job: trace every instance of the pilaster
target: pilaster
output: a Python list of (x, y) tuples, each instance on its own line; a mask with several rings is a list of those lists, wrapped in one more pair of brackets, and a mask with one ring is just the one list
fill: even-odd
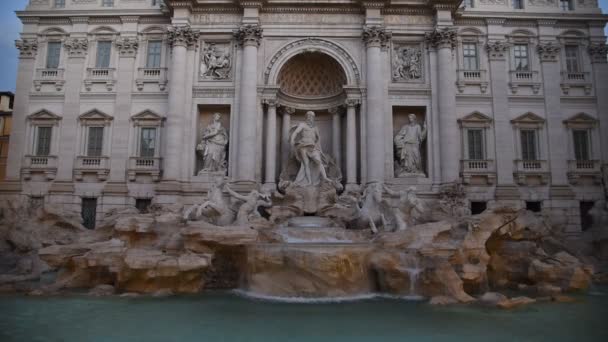
[(608, 49), (608, 45), (603, 42), (591, 42), (588, 47), (588, 51), (592, 65), (592, 70), (595, 93), (597, 94), (596, 98), (597, 104), (597, 110), (599, 118), (600, 130), (602, 169), (605, 189), (604, 190), (608, 197), (608, 189), (605, 187), (608, 186), (608, 63), (607, 59)]

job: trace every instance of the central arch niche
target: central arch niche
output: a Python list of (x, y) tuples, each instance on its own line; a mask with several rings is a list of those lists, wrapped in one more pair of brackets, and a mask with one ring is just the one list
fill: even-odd
[(282, 67), (278, 76), (277, 83), (282, 94), (295, 98), (305, 100), (315, 100), (333, 98), (343, 93), (343, 88), (347, 83), (347, 77), (341, 65), (333, 58), (321, 52), (303, 52), (289, 59)]

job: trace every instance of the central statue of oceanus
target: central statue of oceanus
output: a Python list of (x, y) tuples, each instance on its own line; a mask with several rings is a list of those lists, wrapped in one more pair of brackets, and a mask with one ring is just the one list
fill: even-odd
[(341, 175), (332, 158), (323, 153), (321, 146), (321, 139), (318, 128), (315, 123), (315, 113), (309, 110), (305, 116), (305, 121), (295, 125), (290, 129), (289, 140), (291, 151), (287, 167), (281, 175), (282, 187), (289, 185), (304, 187), (317, 187), (326, 184), (330, 184), (336, 187), (341, 187), (340, 183)]

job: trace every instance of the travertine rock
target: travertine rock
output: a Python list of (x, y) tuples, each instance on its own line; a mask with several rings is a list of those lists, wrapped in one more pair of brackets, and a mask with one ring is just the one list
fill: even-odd
[(528, 297), (522, 296), (518, 296), (520, 297), (515, 297), (508, 299), (503, 300), (497, 303), (497, 306), (504, 309), (511, 309), (517, 307), (531, 304), (536, 302), (537, 301), (533, 299)]

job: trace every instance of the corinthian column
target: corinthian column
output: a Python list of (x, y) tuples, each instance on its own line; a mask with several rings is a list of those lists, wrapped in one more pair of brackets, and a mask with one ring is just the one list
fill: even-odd
[(240, 105), (238, 119), (238, 150), (236, 162), (237, 166), (236, 171), (235, 180), (255, 182), (256, 160), (257, 132), (257, 57), (258, 49), (262, 35), (262, 29), (257, 25), (244, 25), (234, 32), (234, 36), (243, 48), (241, 73), (240, 82)]
[(167, 135), (165, 140), (166, 146), (164, 157), (164, 167), (163, 174), (165, 180), (176, 181), (180, 178), (183, 161), (182, 159), (184, 142), (182, 133), (184, 120), (186, 113), (186, 80), (187, 48), (196, 44), (200, 33), (191, 29), (190, 26), (173, 26), (168, 29), (168, 40), (172, 48), (172, 57), (170, 69), (169, 98), (169, 111), (167, 117)]
[(385, 153), (384, 114), (383, 92), (382, 63), (381, 48), (387, 44), (391, 37), (390, 33), (380, 26), (366, 26), (363, 30), (362, 38), (366, 45), (366, 76), (367, 98), (367, 111), (365, 120), (366, 126), (366, 140), (367, 182), (384, 182), (384, 165)]
[(426, 43), (437, 51), (437, 98), (439, 123), (441, 174), (441, 181), (444, 183), (456, 181), (459, 176), (460, 145), (456, 142), (460, 141), (459, 134), (455, 112), (456, 102), (455, 96), (456, 92), (455, 85), (455, 78), (456, 72), (452, 52), (456, 43), (456, 30), (448, 27), (427, 33), (425, 37)]
[(276, 111), (277, 103), (276, 99), (267, 99), (264, 101), (267, 106), (267, 126), (265, 172), (265, 187), (270, 190), (274, 190), (275, 186), (276, 170), (276, 152), (277, 148), (276, 129)]

